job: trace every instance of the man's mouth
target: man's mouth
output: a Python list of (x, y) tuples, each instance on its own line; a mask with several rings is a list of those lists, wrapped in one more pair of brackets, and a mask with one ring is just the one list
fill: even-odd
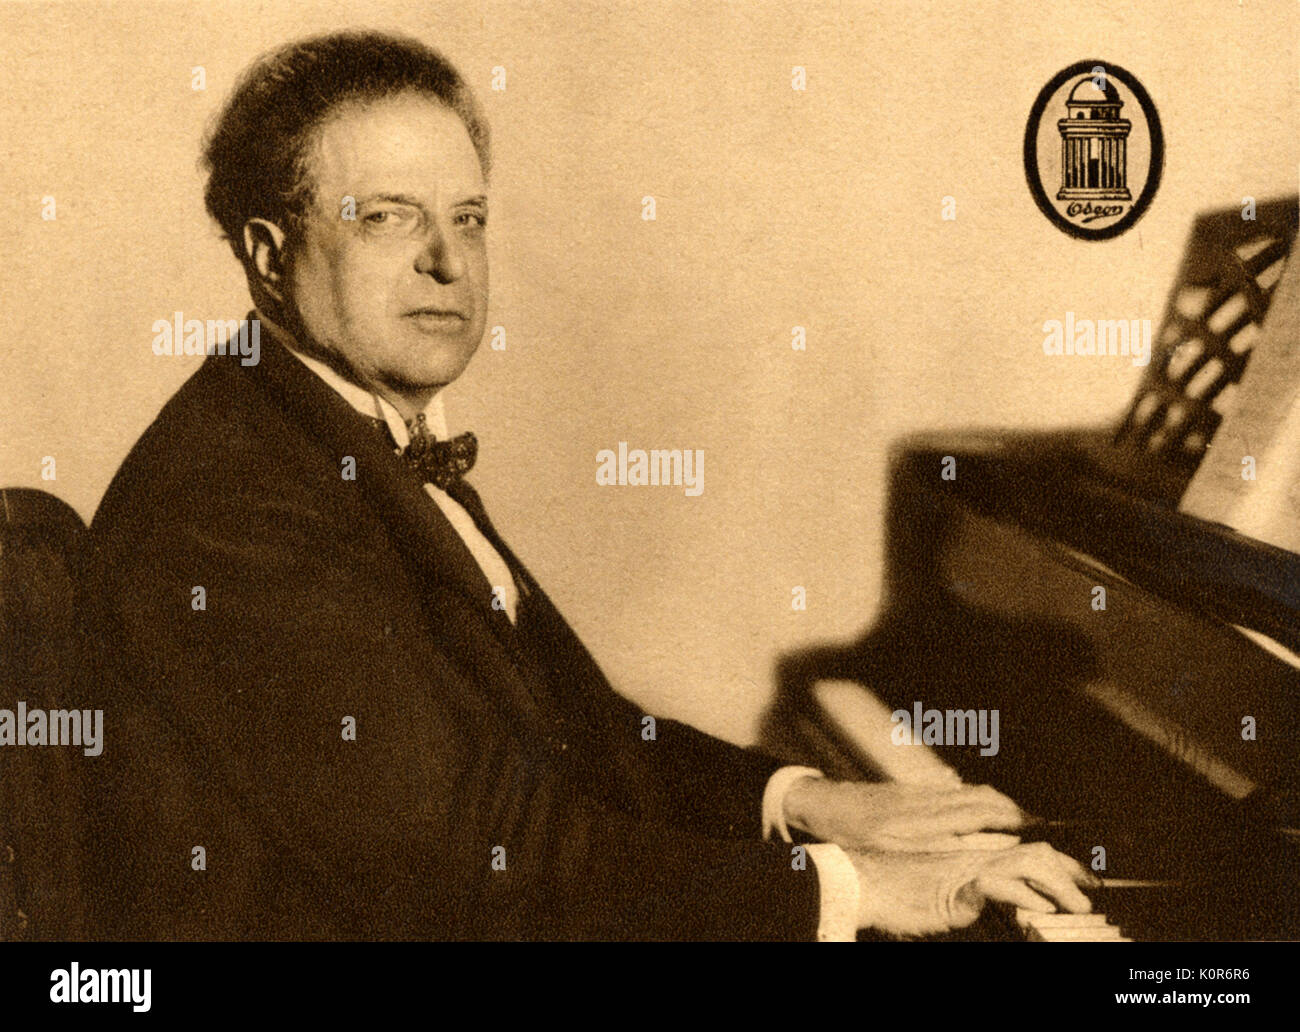
[(425, 328), (443, 330), (457, 328), (467, 321), (467, 316), (459, 310), (428, 307), (408, 311), (405, 316)]

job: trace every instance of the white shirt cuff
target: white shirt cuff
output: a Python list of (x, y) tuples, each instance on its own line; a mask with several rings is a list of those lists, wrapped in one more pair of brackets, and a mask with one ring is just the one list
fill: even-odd
[(785, 797), (791, 786), (801, 778), (810, 777), (823, 778), (825, 774), (814, 768), (793, 765), (780, 767), (770, 778), (766, 786), (762, 801), (762, 830), (764, 840), (772, 840), (774, 831), (785, 842), (793, 841), (786, 822), (784, 811)]
[(817, 871), (820, 890), (820, 918), (818, 930), (818, 942), (856, 942), (861, 887), (857, 871), (852, 862), (839, 846), (831, 843), (819, 843), (806, 846), (808, 855), (812, 860)]
[[(847, 942), (856, 940), (860, 888), (857, 870), (841, 848), (833, 843), (815, 843), (805, 847), (817, 872), (820, 894), (820, 917), (817, 941)], [(779, 768), (768, 781), (762, 801), (762, 826), (764, 839), (772, 839), (774, 831), (785, 842), (792, 842), (784, 811), (785, 796), (794, 783), (804, 777), (824, 778), (825, 774), (814, 768), (790, 765)]]

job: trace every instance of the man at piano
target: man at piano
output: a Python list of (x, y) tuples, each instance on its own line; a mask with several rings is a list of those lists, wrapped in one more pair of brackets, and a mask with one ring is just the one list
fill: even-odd
[(100, 634), (114, 652), (100, 678), (117, 738), (95, 769), (97, 934), (103, 938), (197, 939), (662, 938), (852, 939), (860, 928), (903, 937), (945, 932), (972, 923), (989, 899), (1039, 911), (1088, 911), (1089, 872), (1047, 846), (1018, 844), (1019, 808), (990, 787), (836, 783), (665, 719), (654, 721), (613, 691), (595, 662), (496, 530), (465, 475), (475, 459), (473, 435), (446, 438), (439, 391), (463, 371), (479, 344), (486, 320), (488, 127), (458, 72), (420, 42), (374, 33), (344, 33), (297, 42), (260, 59), (237, 85), (208, 139), (206, 203), (245, 271), (263, 340), (255, 365), (214, 353), (169, 402), (119, 470), (94, 520), (92, 564)]

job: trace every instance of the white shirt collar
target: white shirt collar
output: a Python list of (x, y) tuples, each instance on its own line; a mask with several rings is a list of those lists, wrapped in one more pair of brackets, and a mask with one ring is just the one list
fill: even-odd
[[(367, 417), (378, 418), (385, 422), (399, 450), (405, 449), (410, 441), (410, 434), (405, 421), (390, 402), (378, 394), (348, 380), (326, 363), (300, 351), (289, 333), (259, 310), (255, 310), (258, 318), (284, 347), (335, 391), (356, 410)], [(448, 436), (444, 404), (440, 393), (435, 394), (423, 411), (429, 431), (439, 440), (446, 440)]]

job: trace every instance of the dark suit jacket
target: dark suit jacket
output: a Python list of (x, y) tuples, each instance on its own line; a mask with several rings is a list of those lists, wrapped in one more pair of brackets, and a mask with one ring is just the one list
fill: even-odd
[[(642, 711), (615, 694), (584, 647), (532, 579), (519, 630), (491, 605), (491, 587), (454, 529), (375, 428), (286, 350), (264, 336), (260, 365), (213, 355), (179, 391), (129, 454), (95, 516), (87, 604), (101, 666), (88, 689), (105, 707), (105, 755), (87, 763), (95, 817), (93, 935), (110, 938), (812, 938), (818, 923), (816, 871), (792, 869), (790, 846), (760, 842), (760, 796), (776, 762), (668, 720), (658, 720), (656, 741), (642, 740)], [(356, 480), (341, 476), (345, 455), (355, 458)], [(356, 718), (355, 742), (341, 734), (347, 717)], [(504, 847), (505, 870), (493, 869), (494, 847)], [(204, 588), (206, 609), (194, 609), (194, 587)]]

